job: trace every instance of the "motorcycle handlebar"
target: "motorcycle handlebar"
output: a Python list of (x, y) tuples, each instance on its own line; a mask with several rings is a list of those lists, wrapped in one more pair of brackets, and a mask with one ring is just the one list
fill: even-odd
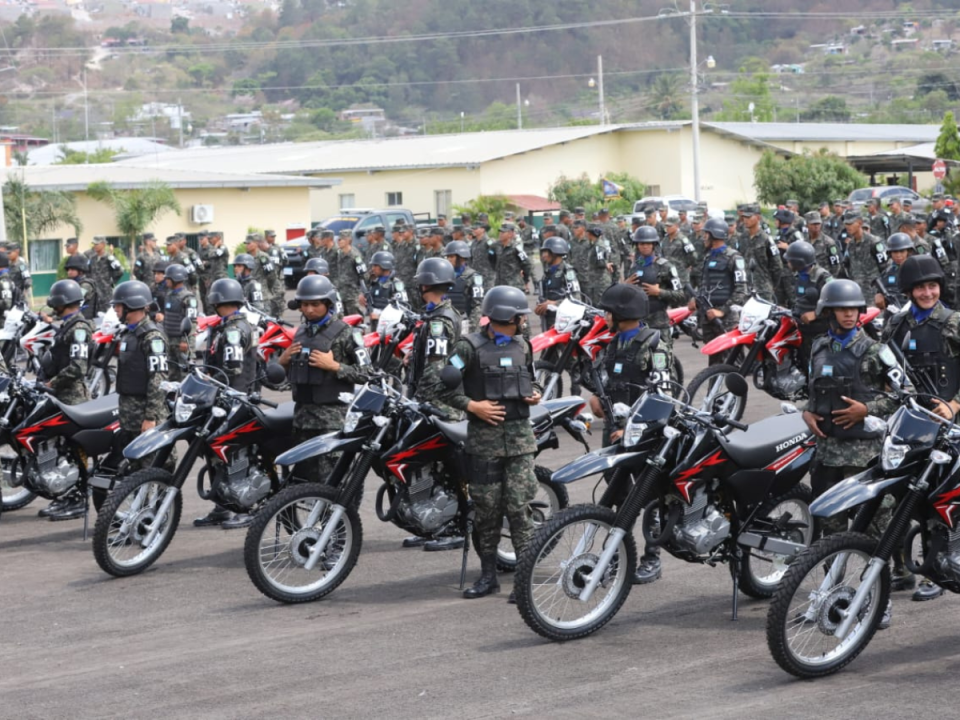
[(431, 415), (441, 420), (449, 422), (453, 419), (440, 409), (430, 403), (419, 403), (419, 407), (422, 412), (426, 414)]
[(258, 395), (251, 395), (250, 400), (255, 404), (261, 404), (274, 409), (278, 408), (278, 404), (277, 404)]

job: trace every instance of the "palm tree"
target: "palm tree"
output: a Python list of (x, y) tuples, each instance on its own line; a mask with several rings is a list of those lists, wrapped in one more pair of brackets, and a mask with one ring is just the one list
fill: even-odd
[(56, 191), (34, 191), (24, 182), (11, 177), (3, 186), (3, 212), (7, 235), (10, 241), (17, 242), (23, 247), (24, 255), (28, 254), (27, 244), (29, 239), (44, 235), (62, 225), (72, 226), (77, 235), (82, 231), (83, 225), (76, 213), (76, 198), (72, 193)]
[(87, 187), (87, 195), (93, 199), (111, 205), (114, 210), (116, 227), (128, 241), (129, 259), (133, 263), (137, 238), (165, 214), (170, 211), (181, 214), (181, 207), (170, 186), (160, 181), (151, 181), (142, 187), (130, 190), (119, 190), (104, 182), (94, 182)]
[(650, 104), (653, 111), (660, 119), (667, 120), (676, 116), (683, 108), (680, 100), (681, 80), (678, 75), (670, 74), (660, 74), (655, 78), (650, 90), (651, 100)]

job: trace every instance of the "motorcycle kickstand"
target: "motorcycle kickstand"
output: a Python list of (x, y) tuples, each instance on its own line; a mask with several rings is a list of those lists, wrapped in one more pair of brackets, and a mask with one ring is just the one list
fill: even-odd
[(731, 621), (738, 621), (739, 580), (739, 575), (741, 560), (741, 556), (739, 548), (731, 558), (730, 563), (730, 568), (732, 579), (733, 592), (732, 599), (732, 610)]
[(85, 493), (84, 521), (83, 530), (83, 541), (86, 542), (88, 537), (89, 513), (93, 490), (92, 488), (88, 486)]

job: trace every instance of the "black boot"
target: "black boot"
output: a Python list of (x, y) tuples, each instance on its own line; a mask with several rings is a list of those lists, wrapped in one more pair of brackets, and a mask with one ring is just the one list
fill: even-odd
[(80, 491), (72, 491), (64, 500), (63, 504), (55, 510), (53, 510), (46, 516), (49, 520), (54, 522), (79, 518), (83, 516), (86, 510), (86, 498)]
[(481, 557), (481, 576), (471, 587), (464, 590), (463, 597), (467, 599), (477, 599), (500, 591), (500, 587), (496, 572), (496, 554)]
[(220, 525), (226, 521), (233, 517), (233, 513), (217, 504), (208, 514), (193, 521), (194, 527), (210, 527)]
[(72, 500), (71, 496), (69, 494), (55, 499), (46, 507), (38, 511), (38, 517), (47, 517), (58, 512), (67, 504)]

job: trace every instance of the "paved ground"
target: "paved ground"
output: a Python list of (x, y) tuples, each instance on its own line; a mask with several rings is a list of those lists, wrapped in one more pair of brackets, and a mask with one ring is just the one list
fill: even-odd
[[(457, 590), (459, 554), (400, 549), (402, 532), (375, 519), (371, 484), (362, 513), (365, 535), (360, 562), (343, 586), (322, 602), (287, 608), (262, 597), (249, 581), (242, 562), (243, 531), (195, 530), (189, 522), (208, 506), (188, 492), (181, 527), (164, 557), (143, 576), (120, 580), (107, 578), (96, 565), (78, 522), (52, 524), (35, 517), (39, 502), (0, 521), (0, 668), (0, 718), (332, 717), (602, 717), (713, 718), (908, 717), (925, 710), (933, 716), (954, 717), (956, 705), (948, 686), (960, 670), (957, 601), (952, 596), (921, 605), (896, 597), (894, 622), (846, 672), (812, 684), (791, 680), (769, 659), (764, 636), (766, 604), (742, 598), (740, 622), (730, 623), (730, 584), (727, 570), (688, 565), (668, 558), (663, 581), (634, 590), (616, 619), (591, 638), (563, 645), (548, 643), (529, 631), (506, 598), (511, 578), (505, 575), (504, 594), (472, 603), (461, 599)], [(774, 402), (753, 390), (746, 418), (753, 421), (778, 411)], [(541, 460), (555, 469), (578, 454), (576, 445), (569, 443)], [(683, 339), (678, 350), (690, 377), (702, 357)], [(587, 500), (590, 486), (574, 486), (574, 500)], [(471, 557), (471, 578), (478, 562)]]

